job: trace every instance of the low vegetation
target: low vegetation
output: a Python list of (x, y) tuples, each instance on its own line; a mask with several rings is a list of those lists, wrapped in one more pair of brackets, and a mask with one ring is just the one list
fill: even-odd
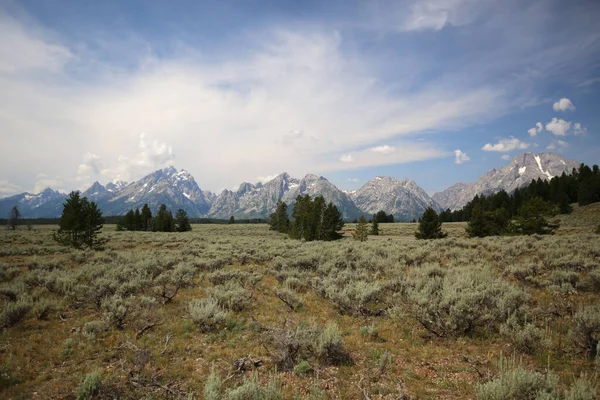
[(414, 240), (418, 224), (379, 224), (380, 235), (363, 242), (346, 237), (334, 242), (295, 240), (264, 225), (195, 225), (190, 233), (116, 230), (115, 225), (104, 227), (98, 238), (106, 242), (101, 250), (59, 246), (53, 240), (54, 227), (0, 231), (0, 398), (31, 398), (42, 393), (47, 398), (266, 399), (365, 399), (597, 399), (597, 379), (600, 366), (600, 257), (594, 219), (588, 218), (589, 205), (560, 216), (560, 226), (554, 235), (513, 236), (466, 238), (465, 223), (444, 223), (442, 231), (449, 236), (433, 240)]

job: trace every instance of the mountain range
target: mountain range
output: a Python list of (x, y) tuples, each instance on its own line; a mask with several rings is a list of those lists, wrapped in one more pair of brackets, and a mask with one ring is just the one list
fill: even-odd
[[(238, 218), (265, 218), (274, 210), (279, 200), (286, 202), (292, 210), (297, 195), (323, 196), (327, 202), (334, 202), (347, 221), (363, 215), (371, 215), (381, 210), (393, 215), (396, 221), (406, 221), (419, 218), (429, 205), (438, 211), (449, 208), (453, 210), (461, 208), (477, 194), (489, 194), (503, 189), (510, 192), (538, 178), (547, 179), (578, 167), (580, 163), (563, 159), (560, 155), (549, 153), (536, 154), (524, 153), (514, 158), (511, 163), (497, 170), (493, 169), (482, 176), (477, 182), (469, 184), (458, 183), (443, 191), (430, 196), (411, 179), (397, 180), (391, 177), (379, 176), (372, 179), (355, 191), (342, 191), (324, 177), (310, 174), (298, 179), (284, 172), (266, 183), (243, 183), (234, 191), (225, 189), (219, 194), (201, 190), (193, 176), (183, 169), (179, 171), (172, 166), (154, 172), (136, 181), (129, 183), (120, 181), (109, 183), (104, 186), (97, 182), (81, 194), (97, 203), (105, 215), (122, 215), (131, 209), (141, 208), (146, 202), (155, 213), (161, 203), (171, 210), (184, 209), (190, 217), (203, 217), (225, 219), (231, 216)], [(38, 194), (23, 193), (0, 200), (0, 215), (6, 215), (15, 204), (24, 218), (54, 218), (60, 216), (66, 195), (49, 188)]]
[(531, 181), (540, 178), (544, 180), (550, 179), (555, 176), (560, 176), (563, 172), (568, 174), (580, 166), (579, 162), (568, 160), (555, 153), (542, 153), (538, 154), (527, 152), (514, 157), (510, 163), (498, 169), (492, 169), (479, 178), (476, 182), (468, 184), (460, 182), (440, 192), (434, 194), (432, 197), (443, 209), (457, 210), (461, 208), (479, 194), (488, 195), (503, 190), (509, 193), (520, 187), (528, 185)]

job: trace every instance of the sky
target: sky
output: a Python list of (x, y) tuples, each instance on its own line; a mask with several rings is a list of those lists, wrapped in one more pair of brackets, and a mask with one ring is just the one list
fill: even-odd
[(169, 165), (189, 171), (203, 190), (234, 189), (242, 182), (264, 181), (283, 172), (299, 177), (312, 173), (325, 176), (341, 189), (354, 190), (378, 175), (413, 179), (431, 195), (460, 181), (472, 182), (490, 169), (500, 167), (520, 152), (552, 152), (592, 165), (600, 162), (600, 2), (595, 0), (450, 0), (208, 1), (108, 0), (91, 2), (70, 0), (0, 0), (0, 131), (3, 153), (0, 159), (0, 198), (25, 191), (36, 193), (48, 187), (64, 191), (87, 188), (94, 182), (131, 181)]

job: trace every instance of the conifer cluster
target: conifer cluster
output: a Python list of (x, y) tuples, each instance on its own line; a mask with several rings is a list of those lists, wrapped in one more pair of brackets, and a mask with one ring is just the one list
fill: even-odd
[(338, 231), (343, 227), (344, 223), (342, 216), (335, 205), (331, 202), (327, 204), (322, 196), (318, 196), (313, 199), (308, 195), (297, 197), (291, 214), (292, 218), (291, 223), (288, 214), (286, 202), (278, 201), (276, 211), (271, 214), (269, 222), (270, 229), (283, 233), (288, 233), (292, 239), (303, 239), (307, 241), (320, 240), (329, 241), (337, 239), (341, 237)]

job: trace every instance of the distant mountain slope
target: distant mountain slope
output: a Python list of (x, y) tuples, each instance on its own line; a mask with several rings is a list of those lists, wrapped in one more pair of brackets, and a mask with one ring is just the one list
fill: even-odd
[(62, 204), (66, 196), (49, 188), (47, 188), (38, 194), (23, 193), (13, 196), (1, 199), (0, 200), (0, 218), (5, 218), (14, 206), (18, 206), (20, 212), (23, 217), (44, 217), (50, 215), (55, 217), (55, 213), (52, 210), (58, 207), (62, 210)]
[(435, 194), (431, 197), (445, 209), (457, 210), (461, 208), (479, 194), (488, 195), (503, 190), (511, 192), (520, 187), (528, 185), (531, 181), (539, 178), (546, 180), (560, 175), (564, 172), (569, 173), (575, 168), (579, 167), (580, 163), (575, 161), (565, 159), (560, 155), (552, 153), (542, 153), (538, 154), (527, 152), (514, 157), (510, 163), (497, 170), (493, 169), (482, 176), (473, 184), (458, 183), (441, 192)]
[(224, 190), (214, 202), (208, 215), (214, 218), (228, 218), (232, 215), (237, 218), (266, 218), (274, 211), (279, 200), (285, 201), (291, 207), (295, 202), (297, 196), (307, 194), (312, 197), (322, 195), (327, 202), (333, 202), (338, 208), (345, 218), (352, 219), (361, 213), (348, 196), (325, 178), (310, 174), (301, 179), (292, 178), (286, 173), (282, 173), (270, 181), (264, 184), (260, 183), (254, 184), (242, 183), (237, 191)]
[(351, 193), (351, 197), (355, 204), (362, 212), (370, 215), (382, 210), (389, 214), (393, 214), (396, 221), (409, 221), (413, 219), (417, 219), (422, 215), (426, 208), (430, 206), (439, 211), (441, 210), (440, 206), (426, 194), (426, 192), (413, 181), (408, 179), (399, 180), (389, 177), (378, 176), (368, 182), (359, 189)]
[[(470, 184), (459, 183), (431, 197), (411, 179), (396, 180), (390, 177), (376, 177), (357, 190), (345, 193), (324, 177), (310, 174), (299, 180), (284, 172), (266, 183), (242, 183), (236, 191), (225, 190), (218, 195), (200, 189), (193, 176), (186, 171), (170, 167), (155, 171), (132, 183), (120, 182), (109, 183), (104, 186), (97, 181), (81, 194), (97, 203), (105, 215), (122, 215), (131, 209), (141, 208), (147, 203), (154, 214), (163, 203), (173, 212), (183, 208), (190, 217), (205, 217), (226, 219), (233, 215), (237, 218), (266, 218), (274, 211), (279, 200), (285, 201), (291, 210), (298, 195), (321, 196), (336, 205), (345, 219), (350, 220), (363, 215), (369, 216), (381, 210), (393, 215), (397, 221), (418, 219), (427, 207), (432, 206), (435, 210), (461, 208), (477, 194), (489, 194), (503, 189), (510, 192), (539, 178), (547, 179), (579, 167), (579, 162), (565, 160), (561, 156), (550, 153), (535, 154), (526, 152), (514, 158), (511, 163), (497, 170), (491, 170), (474, 183)], [(23, 193), (0, 200), (0, 217), (7, 216), (11, 208), (17, 204), (24, 218), (55, 218), (60, 216), (66, 195), (48, 188), (38, 194)]]
[(98, 202), (105, 215), (123, 215), (129, 210), (135, 208), (141, 208), (146, 202), (154, 213), (160, 205), (164, 204), (173, 212), (180, 208), (185, 210), (190, 217), (199, 217), (205, 215), (210, 208), (210, 203), (205, 194), (198, 186), (193, 177), (186, 170), (177, 171), (173, 166), (154, 172), (112, 193), (110, 197), (105, 197)]

